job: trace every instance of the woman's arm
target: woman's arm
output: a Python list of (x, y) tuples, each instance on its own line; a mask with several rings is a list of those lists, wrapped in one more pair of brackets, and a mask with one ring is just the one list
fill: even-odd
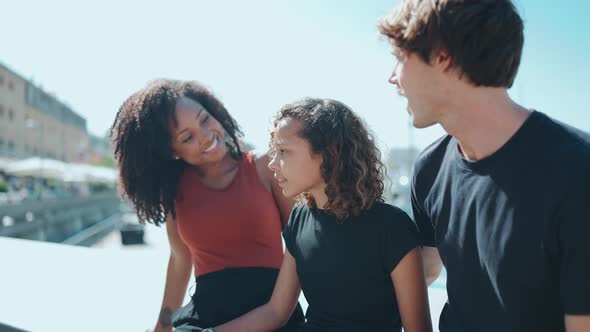
[(400, 262), (391, 273), (391, 277), (394, 287), (403, 326), (405, 332), (432, 332), (432, 326), (429, 308), (428, 296), (420, 248), (413, 248)]
[(273, 331), (285, 325), (288, 321), (296, 307), (301, 290), (298, 276), (296, 270), (296, 265), (295, 260), (290, 253), (286, 250), (277, 281), (274, 288), (273, 293), (269, 302), (234, 320), (215, 328), (215, 332), (250, 332)]
[(185, 296), (192, 269), (192, 261), (189, 249), (183, 242), (178, 233), (176, 222), (171, 216), (167, 217), (166, 227), (168, 238), (170, 245), (170, 257), (168, 263), (166, 280), (164, 294), (160, 314), (153, 332), (167, 332), (172, 331), (171, 317), (173, 312), (180, 307)]

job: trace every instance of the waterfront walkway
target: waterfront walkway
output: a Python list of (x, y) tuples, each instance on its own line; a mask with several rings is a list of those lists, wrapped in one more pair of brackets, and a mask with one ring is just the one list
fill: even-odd
[[(0, 323), (31, 331), (56, 331), (63, 332), (84, 331), (93, 332), (144, 331), (155, 323), (161, 301), (169, 249), (164, 227), (158, 228), (150, 225), (145, 228), (145, 245), (122, 246), (119, 232), (114, 232), (90, 248), (0, 237), (2, 276), (0, 280)], [(443, 277), (429, 289), (433, 321), (437, 327), (439, 313), (446, 298)], [(308, 306), (302, 295), (301, 302), (304, 309)], [(189, 300), (188, 293), (184, 301)]]

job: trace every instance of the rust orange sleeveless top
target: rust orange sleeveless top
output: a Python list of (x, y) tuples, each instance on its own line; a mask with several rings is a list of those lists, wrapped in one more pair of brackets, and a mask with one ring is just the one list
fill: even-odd
[(279, 269), (283, 258), (280, 212), (272, 195), (261, 182), (256, 169), (255, 158), (252, 152), (246, 152), (243, 156), (234, 179), (227, 188), (218, 190), (209, 188), (201, 183), (194, 169), (187, 167), (181, 177), (176, 202), (176, 219), (179, 235), (189, 248), (192, 256), (196, 277), (226, 268), (239, 267), (270, 267)]

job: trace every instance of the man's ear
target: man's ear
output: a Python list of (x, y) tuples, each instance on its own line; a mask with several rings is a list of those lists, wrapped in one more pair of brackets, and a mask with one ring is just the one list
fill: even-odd
[(453, 66), (453, 62), (451, 57), (446, 50), (439, 50), (441, 51), (436, 51), (434, 54), (434, 63), (437, 68), (442, 72), (447, 72), (452, 69)]

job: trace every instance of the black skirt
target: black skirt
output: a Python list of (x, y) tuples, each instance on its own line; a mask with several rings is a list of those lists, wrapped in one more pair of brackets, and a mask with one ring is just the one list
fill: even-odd
[[(190, 303), (176, 311), (173, 315), (173, 324), (177, 331), (197, 331), (201, 328), (214, 327), (234, 319), (266, 303), (270, 300), (279, 270), (271, 268), (249, 267), (245, 268), (231, 268), (206, 274), (196, 278), (196, 287)], [(285, 332), (294, 332), (304, 321), (304, 315), (299, 303), (288, 323), (282, 328), (276, 331)]]

